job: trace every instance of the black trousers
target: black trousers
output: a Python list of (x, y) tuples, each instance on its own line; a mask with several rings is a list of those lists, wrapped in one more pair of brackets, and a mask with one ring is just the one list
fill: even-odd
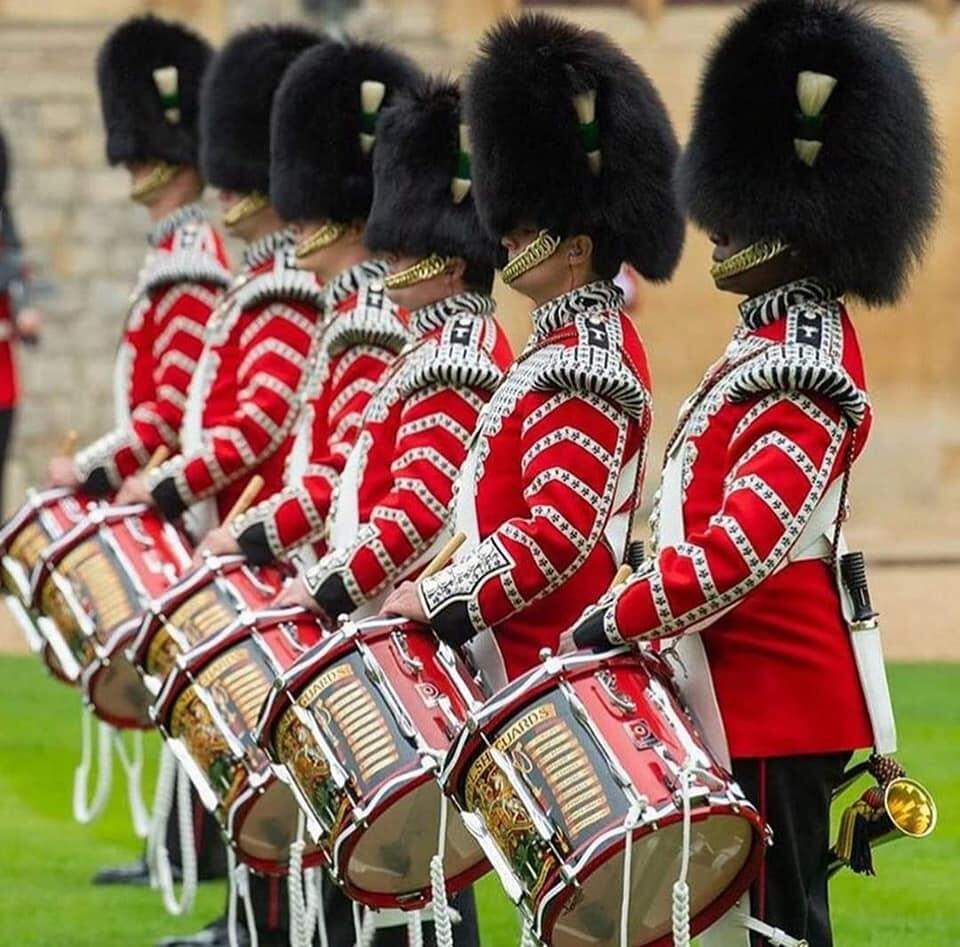
[[(251, 894), (257, 925), (258, 938), (263, 947), (280, 947), (289, 941), (289, 911), (286, 878), (277, 877), (251, 876)], [(324, 914), (329, 947), (353, 947), (356, 941), (352, 903), (332, 880), (324, 878)], [(451, 906), (459, 912), (462, 919), (453, 929), (455, 947), (480, 947), (475, 902), (472, 887), (451, 899)], [(374, 947), (408, 947), (407, 928), (398, 926), (379, 930), (374, 939)], [(435, 947), (434, 924), (424, 923), (423, 940), (425, 947)]]
[[(839, 784), (850, 753), (831, 754), (762, 759), (742, 759), (733, 761), (733, 773), (744, 792), (772, 828), (774, 845), (765, 850), (760, 876), (751, 890), (751, 911), (753, 916), (797, 938), (806, 939), (810, 947), (832, 947), (833, 942), (829, 912), (827, 868), (830, 839), (830, 805), (833, 791)], [(767, 943), (754, 934), (751, 942), (756, 947)]]
[(12, 407), (0, 409), (0, 520), (4, 519), (4, 505), (5, 471), (8, 451), (11, 439), (16, 409)]

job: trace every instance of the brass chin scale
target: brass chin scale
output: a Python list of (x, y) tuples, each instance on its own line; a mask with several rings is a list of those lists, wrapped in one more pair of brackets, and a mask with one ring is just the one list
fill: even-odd
[(239, 200), (223, 213), (223, 224), (228, 227), (233, 227), (261, 210), (269, 204), (269, 198), (265, 195), (258, 192), (251, 192)]
[(130, 198), (135, 201), (142, 202), (169, 183), (177, 174), (179, 167), (170, 163), (161, 161), (154, 164), (148, 174), (140, 180), (133, 182), (130, 192)]
[(315, 252), (331, 245), (341, 239), (348, 230), (347, 224), (330, 221), (323, 224), (298, 243), (295, 249), (295, 258), (302, 259), (309, 256)]
[(716, 283), (748, 271), (781, 255), (791, 247), (781, 239), (777, 238), (758, 241), (732, 255), (726, 259), (712, 264), (710, 272), (712, 277)]
[(545, 228), (519, 253), (510, 260), (501, 272), (501, 277), (504, 283), (509, 284), (525, 273), (531, 270), (554, 254), (561, 243), (561, 238), (550, 233)]
[(433, 278), (441, 274), (449, 264), (450, 258), (433, 253), (425, 257), (403, 270), (387, 276), (384, 280), (384, 287), (388, 290), (406, 288)]

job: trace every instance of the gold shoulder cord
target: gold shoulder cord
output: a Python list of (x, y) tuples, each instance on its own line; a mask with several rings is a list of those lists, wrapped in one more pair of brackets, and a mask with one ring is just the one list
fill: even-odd
[(387, 276), (383, 282), (386, 290), (406, 288), (430, 279), (442, 273), (450, 261), (450, 258), (433, 253), (399, 272)]
[(780, 255), (789, 249), (789, 244), (777, 238), (758, 241), (732, 255), (726, 259), (713, 264), (710, 271), (712, 277), (716, 282), (747, 271)]
[(501, 271), (501, 277), (504, 283), (509, 285), (520, 276), (534, 268), (554, 254), (561, 243), (561, 238), (552, 234), (544, 228), (520, 253), (513, 257)]

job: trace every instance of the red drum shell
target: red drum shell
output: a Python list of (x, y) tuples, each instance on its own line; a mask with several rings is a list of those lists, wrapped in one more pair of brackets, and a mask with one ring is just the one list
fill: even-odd
[(52, 488), (38, 491), (30, 490), (24, 505), (0, 527), (0, 569), (4, 588), (14, 600), (11, 604), (26, 622), (32, 624), (34, 633), (29, 636), (34, 640), (49, 671), (58, 679), (71, 685), (77, 683), (66, 675), (50, 646), (44, 640), (43, 632), (36, 627), (31, 606), (30, 576), (40, 557), (40, 553), (86, 518), (95, 501), (66, 488)]
[[(190, 553), (183, 535), (152, 510), (140, 505), (99, 508), (46, 551), (32, 578), (34, 600), (52, 618), (81, 666), (80, 682), (89, 705), (99, 718), (119, 728), (150, 728), (149, 695), (122, 651), (114, 648), (117, 635), (127, 638), (145, 603), (165, 591), (190, 563)], [(58, 590), (54, 575), (65, 581), (73, 591), (72, 603)], [(84, 626), (86, 620), (92, 635)]]
[[(428, 864), (437, 847), (441, 793), (434, 771), (424, 768), (418, 750), (379, 689), (371, 682), (364, 654), (371, 658), (420, 741), (443, 755), (467, 714), (467, 701), (438, 657), (437, 639), (427, 628), (411, 623), (386, 628), (375, 619), (355, 634), (336, 633), (313, 649), (285, 674), (258, 725), (259, 742), (276, 764), (286, 770), (302, 806), (327, 829), (321, 840), (329, 864), (349, 897), (371, 907), (417, 909), (432, 899)], [(466, 887), (490, 868), (454, 809), (449, 807), (444, 866), (447, 890), (452, 893)], [(323, 722), (323, 729), (350, 774), (356, 804), (365, 812), (362, 820), (353, 818), (349, 800), (333, 786), (329, 769), (293, 706)], [(478, 702), (482, 695), (461, 663), (454, 659), (460, 685)], [(440, 700), (448, 701), (453, 720), (440, 709)]]
[[(290, 844), (295, 840), (299, 810), (291, 791), (276, 777), (268, 761), (253, 739), (253, 728), (277, 676), (318, 640), (323, 631), (310, 611), (297, 608), (283, 608), (244, 616), (228, 629), (197, 645), (178, 661), (178, 666), (168, 675), (152, 712), (165, 738), (175, 742), (177, 751), (188, 753), (194, 765), (189, 768), (202, 797), (217, 799), (213, 808), (240, 859), (262, 874), (284, 874), (287, 870)], [(303, 861), (305, 868), (322, 862), (323, 856), (316, 846), (307, 845)]]
[[(625, 844), (623, 823), (630, 804), (597, 742), (583, 725), (555, 675), (539, 666), (509, 685), (476, 714), (480, 724), (474, 733), (466, 733), (448, 759), (446, 788), (463, 808), (478, 813), (522, 882), (542, 940), (556, 947), (590, 944), (600, 947), (618, 947)], [(667, 669), (657, 657), (623, 652), (560, 661), (564, 681), (639, 796), (648, 803), (633, 834), (632, 889), (629, 942), (635, 947), (667, 947), (671, 942), (671, 890), (679, 869), (682, 812), (676, 773), (689, 751), (696, 754), (712, 791), (692, 801), (691, 928), (694, 936), (727, 911), (757, 876), (765, 838), (764, 824), (729, 775), (711, 758), (675, 696)], [(517, 796), (486, 748), (495, 744), (524, 776), (539, 805), (562, 830), (564, 862), (579, 865), (576, 889), (561, 876), (561, 859), (540, 841)]]
[(250, 567), (243, 556), (209, 557), (202, 565), (145, 607), (136, 632), (129, 644), (124, 645), (134, 666), (144, 677), (148, 687), (154, 694), (179, 657), (197, 645), (228, 628), (245, 612), (258, 613), (268, 609), (282, 585), (281, 574), (275, 569)]

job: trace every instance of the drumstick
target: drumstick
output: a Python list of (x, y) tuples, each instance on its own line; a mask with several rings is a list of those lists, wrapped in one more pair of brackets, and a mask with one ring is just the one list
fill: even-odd
[(79, 439), (78, 434), (76, 430), (71, 429), (67, 432), (62, 441), (59, 452), (63, 456), (70, 456), (75, 453)]
[(421, 579), (431, 576), (438, 572), (446, 566), (465, 541), (466, 537), (465, 533), (459, 531), (447, 542), (421, 573), (420, 578)]
[(625, 583), (633, 573), (631, 566), (627, 564), (623, 564), (618, 569), (607, 591), (611, 591)]
[(145, 473), (153, 470), (165, 462), (170, 456), (170, 450), (167, 446), (161, 445), (153, 453), (144, 468)]
[(234, 519), (243, 513), (251, 506), (258, 495), (264, 487), (264, 480), (262, 476), (258, 475), (254, 475), (249, 482), (226, 516), (222, 525), (226, 526)]

